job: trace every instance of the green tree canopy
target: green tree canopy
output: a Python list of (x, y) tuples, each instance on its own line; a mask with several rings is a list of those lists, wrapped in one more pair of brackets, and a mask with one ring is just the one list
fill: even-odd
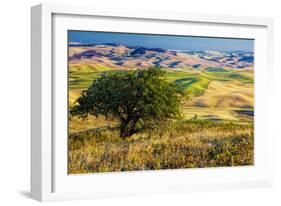
[(176, 119), (181, 117), (181, 112), (180, 108), (183, 97), (188, 97), (187, 93), (183, 88), (176, 84), (167, 82), (163, 77), (165, 72), (157, 68), (152, 68), (148, 69), (141, 69), (130, 71), (107, 72), (102, 74), (99, 78), (95, 79), (90, 87), (76, 100), (76, 104), (70, 111), (70, 115), (77, 115), (85, 119), (89, 114), (97, 117), (101, 114), (107, 118), (112, 117), (118, 120), (120, 125), (120, 137), (124, 138), (130, 136), (138, 131), (138, 128), (153, 124), (158, 121), (165, 121), (169, 119)]

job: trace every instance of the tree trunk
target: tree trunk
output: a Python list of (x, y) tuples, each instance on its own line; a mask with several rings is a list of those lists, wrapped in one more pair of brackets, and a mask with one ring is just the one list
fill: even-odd
[(129, 133), (128, 129), (124, 128), (124, 129), (120, 131), (120, 136), (121, 138), (125, 138), (131, 136), (130, 131)]
[(137, 118), (130, 120), (122, 121), (120, 125), (120, 137), (124, 138), (128, 137), (132, 135), (136, 132), (135, 127), (136, 124), (138, 120), (138, 118)]

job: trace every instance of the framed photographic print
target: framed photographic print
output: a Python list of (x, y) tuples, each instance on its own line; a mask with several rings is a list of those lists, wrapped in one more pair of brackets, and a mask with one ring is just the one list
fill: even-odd
[(267, 128), (270, 99), (271, 78), (273, 74), (272, 65), (272, 20), (267, 18), (241, 17), (171, 13), (120, 10), (48, 4), (32, 7), (32, 145), (31, 192), (33, 198), (42, 201), (104, 197), (158, 193), (167, 193), (272, 186), (272, 144), (273, 136)]

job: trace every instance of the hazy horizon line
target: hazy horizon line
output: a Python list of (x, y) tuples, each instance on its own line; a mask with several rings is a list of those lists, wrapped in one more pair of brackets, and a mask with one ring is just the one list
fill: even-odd
[(105, 44), (106, 42), (110, 42), (110, 44), (119, 44), (123, 45), (132, 46), (141, 45), (141, 47), (152, 48), (160, 48), (168, 50), (202, 51), (206, 50), (215, 51), (243, 51), (254, 52), (254, 39), (238, 38), (219, 37), (187, 36), (176, 35), (156, 34), (143, 34), (125, 33), (111, 32), (89, 31), (80, 31), (68, 30), (68, 42), (78, 42), (81, 44)]
[[(75, 46), (92, 45), (108, 45), (106, 46), (113, 45), (120, 45), (128, 47), (141, 47), (150, 49), (157, 48), (162, 49), (164, 48), (158, 47), (151, 47), (136, 45), (130, 45), (118, 43), (111, 42), (95, 43), (90, 42), (86, 43), (78, 42), (68, 42), (68, 46)], [(254, 51), (245, 50), (239, 49), (241, 50), (212, 50), (208, 49), (198, 50), (178, 49), (165, 49), (163, 50), (176, 51), (194, 52), (207, 51), (224, 52), (245, 52), (254, 53)]]

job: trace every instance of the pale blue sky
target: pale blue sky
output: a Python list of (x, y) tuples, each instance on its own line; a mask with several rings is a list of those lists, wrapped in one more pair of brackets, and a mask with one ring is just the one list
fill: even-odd
[(254, 40), (250, 39), (240, 39), (218, 38), (201, 37), (187, 36), (181, 36), (141, 34), (118, 33), (106, 32), (80, 31), (69, 31), (68, 36), (69, 42), (92, 43), (96, 44), (109, 43), (117, 43), (129, 46), (141, 46), (151, 48), (159, 48), (175, 50), (199, 51), (203, 50), (224, 51), (248, 51), (253, 52), (254, 48)]

